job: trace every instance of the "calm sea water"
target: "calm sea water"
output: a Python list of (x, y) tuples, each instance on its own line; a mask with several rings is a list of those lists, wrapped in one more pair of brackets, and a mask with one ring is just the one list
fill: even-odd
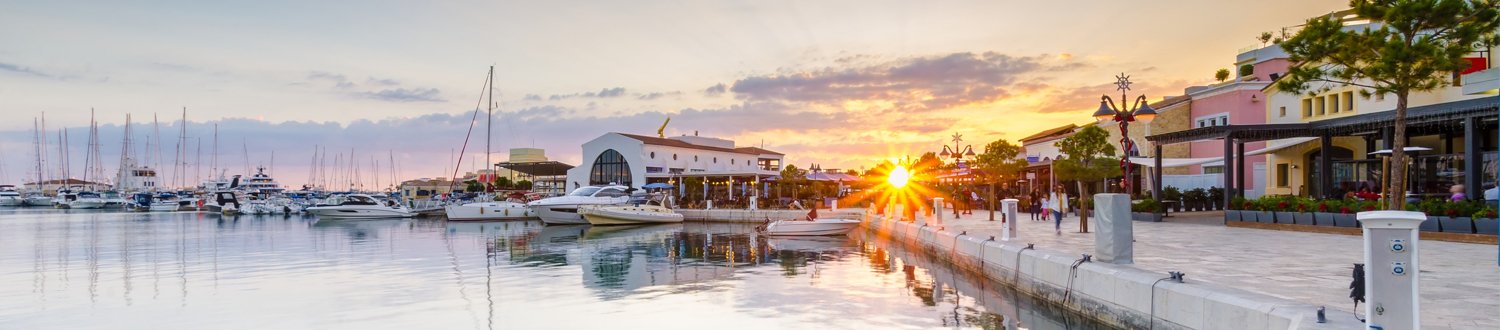
[(291, 329), (295, 328), (432, 329), (852, 329), (961, 328), (1096, 329), (1100, 326), (1061, 312), (882, 241), (859, 233), (837, 238), (782, 239), (758, 237), (749, 226), (695, 223), (624, 227), (544, 226), (539, 222), (458, 223), (435, 220), (321, 220), (309, 217), (228, 217), (191, 213), (116, 213), (15, 209), (0, 213), (0, 329)]

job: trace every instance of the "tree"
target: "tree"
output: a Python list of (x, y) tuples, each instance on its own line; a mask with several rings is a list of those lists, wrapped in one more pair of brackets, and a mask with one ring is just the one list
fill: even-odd
[(1216, 70), (1215, 79), (1220, 82), (1224, 82), (1228, 79), (1230, 75), (1230, 70), (1223, 68)]
[(1089, 193), (1083, 182), (1096, 182), (1123, 175), (1117, 159), (1111, 157), (1116, 150), (1109, 142), (1109, 135), (1104, 129), (1090, 125), (1083, 128), (1072, 135), (1060, 140), (1056, 144), (1061, 152), (1068, 156), (1054, 161), (1056, 175), (1059, 179), (1076, 181), (1079, 186), (1079, 194), (1087, 197)]
[(974, 167), (980, 170), (982, 174), (980, 179), (992, 183), (1011, 178), (1023, 171), (1028, 164), (1024, 159), (1018, 158), (1021, 152), (1021, 147), (1002, 139), (998, 139), (985, 145), (982, 153), (976, 156), (973, 162)]
[(485, 190), (484, 186), (476, 180), (466, 180), (462, 182), (465, 184), (465, 192), (480, 192)]
[(1263, 47), (1265, 47), (1267, 43), (1273, 39), (1273, 35), (1271, 32), (1267, 31), (1268, 32), (1263, 32), (1259, 35), (1257, 39), (1261, 42)]
[[(1309, 19), (1302, 30), (1281, 44), (1293, 64), (1277, 87), (1282, 92), (1314, 94), (1331, 90), (1334, 86), (1357, 86), (1362, 96), (1394, 94), (1396, 98), (1393, 145), (1392, 150), (1403, 150), (1406, 146), (1406, 117), (1409, 97), (1412, 92), (1425, 92), (1451, 85), (1450, 75), (1471, 65), (1463, 57), (1473, 52), (1476, 44), (1496, 42), (1496, 30), (1500, 25), (1500, 0), (1351, 0), (1350, 4), (1356, 20), (1370, 20), (1370, 26), (1348, 27), (1344, 17), (1322, 16)], [(1407, 156), (1395, 151), (1390, 158), (1390, 178), (1382, 189), (1386, 196), (1404, 196), (1407, 176)], [(1401, 210), (1404, 198), (1386, 198), (1386, 210)]]
[(497, 176), (492, 185), (498, 189), (508, 189), (513, 188), (514, 184), (508, 177)]

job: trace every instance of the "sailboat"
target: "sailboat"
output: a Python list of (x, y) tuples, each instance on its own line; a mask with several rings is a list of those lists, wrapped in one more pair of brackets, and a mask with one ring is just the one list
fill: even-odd
[[(450, 204), (443, 209), (448, 220), (471, 220), (476, 221), (537, 219), (536, 213), (523, 203), (507, 200), (494, 200), (495, 196), (482, 195), (479, 201), (462, 204)], [(493, 93), (493, 85), (494, 69), (491, 65), (485, 86), (489, 100), (485, 103), (488, 105), (486, 131), (486, 164), (493, 169), (493, 164), (489, 158), (491, 153), (490, 144), (492, 125), (492, 117), (494, 108)], [(480, 109), (476, 108), (475, 113), (476, 118)], [(458, 171), (455, 167), (455, 177)], [(463, 163), (460, 158), (459, 163)], [(488, 187), (489, 183), (484, 184)]]
[[(97, 123), (94, 119), (93, 114), (93, 110), (91, 109), (90, 131), (89, 132), (88, 151), (85, 156), (85, 168), (83, 181), (90, 182), (90, 179), (97, 180), (101, 180), (103, 170), (99, 160), (99, 147)], [(98, 189), (97, 185), (92, 185), (95, 187), (85, 187), (84, 191), (79, 192), (67, 201), (67, 207), (74, 209), (96, 209), (105, 207), (110, 204), (103, 195), (89, 189)]]
[(46, 171), (45, 168), (45, 135), (44, 128), (41, 123), (44, 122), (44, 113), (40, 120), (34, 118), (34, 149), (36, 158), (35, 167), (36, 174), (35, 189), (24, 194), (23, 198), (23, 204), (27, 206), (52, 206), (52, 201), (51, 197), (46, 196), (44, 191)]

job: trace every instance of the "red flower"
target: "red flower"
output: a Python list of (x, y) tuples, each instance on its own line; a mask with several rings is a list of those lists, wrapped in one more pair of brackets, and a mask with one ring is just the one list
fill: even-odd
[(1374, 204), (1366, 204), (1361, 207), (1363, 211), (1372, 211), (1376, 210), (1376, 205)]
[(1350, 208), (1346, 206), (1340, 208), (1340, 212), (1343, 214), (1348, 214), (1352, 213)]
[(1496, 210), (1490, 209), (1489, 210), (1485, 210), (1484, 217), (1487, 218), (1496, 218), (1497, 214)]
[(1451, 209), (1448, 209), (1444, 211), (1445, 215), (1449, 217), (1455, 217), (1459, 214), (1458, 210), (1449, 208)]
[(1318, 208), (1317, 208), (1319, 212), (1327, 212), (1329, 208), (1327, 204), (1325, 203), (1319, 203)]
[(1288, 207), (1288, 203), (1284, 201), (1277, 203), (1277, 208), (1280, 210), (1286, 210)]
[(1254, 203), (1252, 202), (1247, 201), (1243, 203), (1242, 208), (1242, 209), (1246, 210), (1250, 210), (1254, 209)]

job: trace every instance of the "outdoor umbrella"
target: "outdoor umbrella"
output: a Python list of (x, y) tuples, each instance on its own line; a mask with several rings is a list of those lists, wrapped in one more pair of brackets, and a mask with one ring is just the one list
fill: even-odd
[(642, 188), (649, 189), (670, 189), (675, 187), (670, 184), (658, 182), (659, 183), (652, 183), (642, 186)]

